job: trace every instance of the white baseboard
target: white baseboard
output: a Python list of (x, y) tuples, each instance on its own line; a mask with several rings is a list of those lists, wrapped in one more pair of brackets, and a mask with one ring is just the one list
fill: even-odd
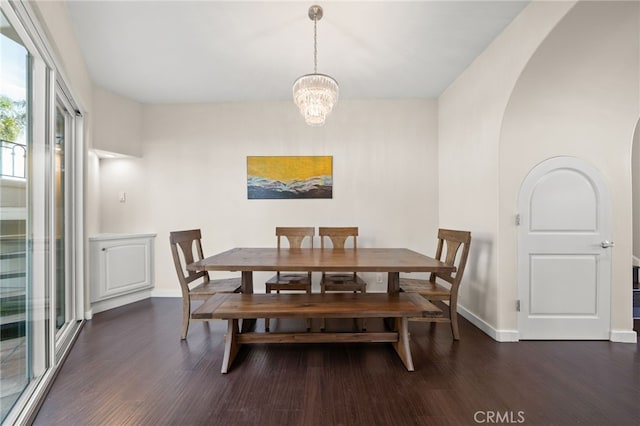
[[(499, 342), (515, 342), (519, 341), (519, 330), (500, 330), (496, 329), (480, 318), (460, 305), (458, 305), (458, 313), (490, 337)], [(610, 341), (622, 343), (637, 343), (637, 333), (632, 330), (611, 330), (610, 335)]]
[(152, 294), (151, 292), (151, 297), (166, 298), (181, 298), (182, 296), (180, 289), (176, 289), (172, 289), (168, 290), (164, 289), (153, 289)]
[(490, 337), (499, 342), (514, 342), (519, 341), (519, 334), (518, 330), (498, 330), (459, 304), (457, 310), (459, 314), (470, 322)]
[(637, 343), (637, 333), (632, 330), (611, 330), (610, 335), (610, 341), (614, 342), (627, 343), (633, 343), (633, 344)]
[(101, 312), (125, 305), (145, 299), (152, 297), (152, 291), (149, 289), (140, 291), (119, 296), (108, 299), (102, 301), (92, 302), (90, 311), (89, 311), (92, 315)]

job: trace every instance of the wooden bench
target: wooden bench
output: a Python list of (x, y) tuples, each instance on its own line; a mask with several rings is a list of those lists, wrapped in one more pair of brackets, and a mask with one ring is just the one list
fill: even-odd
[[(391, 295), (384, 293), (367, 293), (363, 294), (343, 293), (328, 293), (324, 294), (215, 294), (191, 314), (193, 319), (228, 319), (228, 330), (225, 343), (225, 352), (221, 372), (226, 374), (242, 344), (273, 343), (391, 342), (409, 372), (414, 370), (409, 346), (408, 329), (408, 317), (425, 316), (442, 316), (442, 311), (420, 295), (405, 293)], [(394, 322), (392, 331), (379, 332), (319, 332), (281, 333), (239, 332), (238, 319), (257, 319), (266, 317), (289, 318), (387, 318)]]

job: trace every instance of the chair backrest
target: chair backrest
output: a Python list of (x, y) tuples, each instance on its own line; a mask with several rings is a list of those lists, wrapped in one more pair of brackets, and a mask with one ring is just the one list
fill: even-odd
[(456, 272), (452, 273), (432, 273), (429, 280), (433, 282), (438, 278), (442, 279), (451, 284), (451, 292), (456, 293), (463, 276), (468, 256), (471, 239), (471, 233), (467, 231), (463, 231), (446, 229), (438, 229), (438, 243), (435, 258), (447, 264), (456, 266)]
[[(304, 240), (308, 237), (310, 238), (310, 245), (313, 249), (313, 242), (315, 234), (315, 227), (276, 227), (277, 244), (277, 248), (281, 248), (281, 240), (284, 236), (287, 240), (290, 248), (296, 249), (301, 248)], [(311, 280), (311, 272), (308, 272), (309, 280)], [(277, 275), (280, 277), (281, 271), (277, 271)]]
[[(356, 249), (357, 247), (358, 227), (319, 227), (319, 234), (321, 242), (321, 248), (325, 249), (325, 237), (329, 239), (334, 249), (344, 249), (346, 241), (351, 237), (353, 240), (353, 248)], [(348, 274), (352, 274), (354, 279), (356, 278), (356, 272), (350, 273)], [(323, 278), (325, 274), (323, 271)]]
[(325, 248), (325, 237), (327, 237), (331, 242), (334, 249), (344, 249), (346, 241), (349, 237), (353, 237), (353, 248), (357, 248), (358, 227), (319, 227), (319, 234), (321, 241), (321, 248)]
[(284, 237), (288, 240), (289, 248), (301, 248), (304, 240), (308, 237), (310, 238), (310, 247), (313, 248), (313, 245), (315, 233), (315, 227), (276, 227), (277, 245), (278, 248), (281, 248), (281, 238)]
[(188, 297), (189, 289), (189, 284), (196, 280), (202, 278), (204, 282), (209, 282), (209, 275), (207, 271), (201, 271), (195, 272), (186, 270), (187, 265), (196, 261), (204, 259), (201, 241), (201, 232), (198, 228), (193, 230), (179, 231), (170, 232), (170, 243), (172, 255), (174, 263), (182, 291), (183, 297)]

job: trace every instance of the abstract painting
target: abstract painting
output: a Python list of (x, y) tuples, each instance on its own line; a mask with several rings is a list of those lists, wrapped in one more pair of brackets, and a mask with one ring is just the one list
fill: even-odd
[(247, 156), (247, 179), (248, 199), (332, 199), (332, 156)]

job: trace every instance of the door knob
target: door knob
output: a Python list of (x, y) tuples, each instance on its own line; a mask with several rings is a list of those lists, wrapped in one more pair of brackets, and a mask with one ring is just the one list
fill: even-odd
[(601, 245), (602, 248), (609, 248), (614, 247), (615, 243), (611, 241), (606, 240), (602, 242)]

